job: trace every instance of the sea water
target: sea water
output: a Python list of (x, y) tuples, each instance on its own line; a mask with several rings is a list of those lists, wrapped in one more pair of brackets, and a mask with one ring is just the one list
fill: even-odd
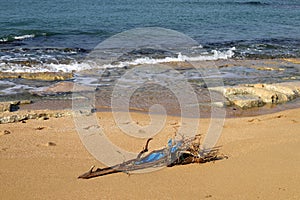
[[(240, 0), (145, 0), (141, 2), (132, 0), (80, 0), (74, 1), (70, 0), (50, 1), (26, 0), (19, 1), (15, 0), (5, 1), (1, 0), (0, 5), (0, 72), (76, 72), (95, 67), (86, 62), (88, 56), (99, 44), (114, 36), (127, 31), (145, 28), (149, 30), (170, 30), (170, 34), (151, 44), (155, 37), (148, 39), (150, 46), (139, 46), (135, 48), (125, 49), (129, 46), (126, 41), (115, 46), (110, 46), (119, 51), (109, 51), (102, 59), (107, 60), (113, 54), (117, 54), (119, 60), (109, 63), (105, 62), (96, 66), (100, 71), (105, 68), (109, 69), (110, 74), (117, 73), (125, 67), (132, 66), (170, 62), (187, 61), (195, 62), (202, 61), (237, 59), (254, 59), (292, 57), (300, 57), (300, 0), (264, 0), (258, 1)], [(243, 66), (221, 69), (221, 74), (225, 84), (231, 85), (248, 82), (279, 82), (285, 78), (294, 77), (298, 80), (299, 72), (293, 65), (277, 66), (285, 69), (281, 71), (263, 71)], [(21, 93), (51, 84), (46, 82), (7, 79), (1, 81), (1, 96)], [(188, 80), (195, 83), (202, 78), (200, 73), (182, 72)], [(106, 85), (121, 77), (120, 75), (103, 78), (96, 84), (100, 86)], [(172, 39), (173, 30), (177, 33), (182, 41)], [(171, 48), (160, 48), (159, 42), (172, 46)], [(184, 46), (185, 42), (193, 41), (186, 49)], [(77, 80), (85, 80), (83, 76)], [(174, 41), (177, 45), (172, 47)], [(143, 42), (143, 38), (137, 42)]]

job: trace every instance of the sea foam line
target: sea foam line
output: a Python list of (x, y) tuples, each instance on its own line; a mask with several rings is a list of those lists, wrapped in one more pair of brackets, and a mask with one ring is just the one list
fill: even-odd
[(177, 57), (168, 57), (160, 59), (148, 58), (150, 57), (139, 58), (133, 61), (128, 61), (120, 62), (119, 64), (113, 65), (111, 64), (103, 65), (102, 68), (112, 68), (116, 67), (133, 66), (145, 64), (156, 64), (173, 62), (198, 61), (209, 61), (221, 59), (228, 59), (232, 57), (233, 57), (234, 53), (233, 51), (237, 48), (233, 47), (228, 50), (224, 52), (219, 51), (215, 50), (212, 51), (212, 55), (206, 54), (208, 55), (201, 55), (193, 57), (186, 56), (179, 53)]
[(21, 40), (29, 38), (32, 38), (36, 36), (33, 34), (28, 34), (26, 35), (16, 36), (12, 37), (16, 40)]
[(13, 36), (8, 36), (0, 38), (0, 42), (7, 42), (17, 40), (22, 40), (30, 38), (33, 38), (37, 36), (34, 34), (25, 34), (27, 35)]
[(40, 72), (65, 72), (70, 73), (70, 72), (87, 70), (92, 69), (121, 68), (127, 66), (134, 66), (146, 64), (156, 64), (173, 62), (198, 61), (211, 61), (221, 59), (227, 59), (231, 58), (234, 54), (235, 47), (223, 52), (221, 51), (214, 50), (210, 53), (204, 54), (197, 56), (191, 57), (184, 55), (180, 53), (175, 57), (168, 57), (160, 59), (149, 58), (149, 57), (138, 58), (132, 61), (125, 61), (114, 64), (94, 65), (90, 65), (89, 62), (93, 63), (93, 61), (82, 62), (82, 63), (75, 62), (68, 64), (55, 64), (53, 63), (40, 65), (36, 65), (28, 67), (29, 66), (23, 66), (19, 64), (12, 64), (8, 65), (4, 63), (0, 63), (0, 70), (3, 72), (18, 72), (16, 73), (25, 72), (29, 73)]

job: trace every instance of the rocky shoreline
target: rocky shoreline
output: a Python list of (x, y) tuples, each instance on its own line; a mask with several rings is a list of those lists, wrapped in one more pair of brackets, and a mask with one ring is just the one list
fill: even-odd
[[(258, 109), (262, 109), (275, 105), (293, 101), (300, 97), (300, 76), (298, 71), (300, 62), (300, 58), (291, 58), (287, 59), (253, 60), (221, 60), (210, 62), (203, 62), (199, 63), (199, 67), (209, 67), (215, 65), (223, 73), (228, 75), (224, 77), (224, 85), (229, 85), (231, 86), (206, 88), (201, 81), (199, 77), (194, 80), (193, 76), (187, 78), (200, 99), (199, 106), (203, 108), (203, 112), (210, 112), (211, 107), (226, 107), (227, 111), (236, 110), (235, 113), (241, 110), (242, 115), (252, 110)], [(102, 82), (94, 81), (93, 77), (88, 80), (90, 74), (82, 77), (93, 86), (81, 84), (72, 80), (77, 74), (61, 72), (39, 72), (35, 73), (17, 72), (0, 72), (0, 81), (3, 81), (2, 91), (8, 90), (8, 95), (4, 91), (0, 103), (0, 123), (9, 123), (21, 121), (25, 121), (28, 119), (39, 119), (53, 117), (61, 117), (69, 113), (64, 111), (55, 113), (43, 109), (61, 110), (65, 109), (71, 111), (72, 94), (77, 93), (86, 94), (94, 93), (98, 100), (96, 108), (109, 108), (111, 104), (112, 93), (115, 82), (127, 71), (124, 69), (109, 69), (102, 74)], [(146, 87), (136, 92), (131, 105), (132, 110), (138, 110), (145, 111), (153, 104), (157, 103), (169, 106), (172, 114), (176, 115), (180, 110), (175, 97), (165, 89), (151, 85), (148, 91)], [(180, 63), (167, 63), (181, 72), (187, 74), (197, 74), (197, 70), (193, 70), (191, 64), (186, 62)], [(220, 94), (225, 98), (225, 102), (211, 102), (210, 95), (210, 91)], [(40, 110), (40, 111), (21, 113), (22, 108), (24, 112), (27, 110)], [(28, 106), (22, 104), (30, 104), (32, 100), (20, 100), (18, 99), (33, 99), (33, 104)], [(13, 95), (19, 92), (18, 88), (24, 90), (18, 95)], [(52, 102), (61, 100), (65, 102), (54, 103)], [(101, 85), (96, 87), (92, 84)], [(242, 65), (244, 68), (237, 68)], [(16, 99), (17, 101), (7, 101)], [(35, 79), (38, 84), (35, 85)], [(297, 103), (291, 103), (297, 105)]]
[[(217, 102), (212, 102), (211, 105), (212, 107), (216, 106), (237, 107), (243, 110), (251, 110), (251, 108), (255, 108), (260, 107), (267, 105), (278, 104), (282, 104), (296, 99), (300, 97), (300, 82), (294, 81), (296, 82), (289, 82), (270, 84), (247, 84), (229, 87), (220, 87), (210, 88), (208, 89), (217, 92), (222, 93), (226, 101), (223, 105), (215, 104)], [(71, 115), (71, 108), (66, 110), (61, 111), (53, 110), (18, 110), (19, 106), (33, 103), (29, 100), (23, 100), (19, 101), (0, 102), (0, 124), (19, 122), (24, 122), (31, 119), (44, 120), (51, 118), (58, 118)], [(60, 82), (51, 87), (45, 90), (49, 93), (51, 91), (52, 94), (55, 95), (55, 93), (70, 93), (74, 92), (73, 89), (73, 84), (69, 82)], [(87, 90), (87, 91), (91, 88), (82, 88), (81, 92)], [(62, 109), (57, 108), (58, 110)]]
[[(217, 92), (222, 93), (225, 98), (227, 102), (225, 104), (226, 106), (230, 106), (234, 105), (244, 109), (255, 107), (259, 107), (263, 106), (267, 104), (280, 104), (288, 102), (300, 97), (300, 81), (296, 81), (292, 82), (288, 82), (269, 84), (258, 83), (256, 84), (245, 84), (234, 86), (228, 86), (220, 87), (208, 88), (209, 90)], [(70, 82), (60, 82), (45, 88), (43, 90), (33, 93), (34, 94), (40, 96), (45, 96), (50, 95), (54, 96), (60, 94), (70, 94), (78, 92), (80, 93), (89, 92), (95, 92), (92, 87), (87, 87), (81, 86), (80, 88), (76, 87), (76, 91), (74, 91), (74, 83)], [(213, 106), (215, 104), (212, 102)]]
[(31, 119), (42, 120), (46, 120), (50, 118), (58, 118), (71, 115), (71, 111), (57, 111), (43, 110), (39, 110), (29, 111), (31, 110), (25, 111), (15, 111), (13, 110), (17, 110), (19, 105), (25, 104), (29, 104), (32, 102), (29, 100), (22, 100), (22, 101), (2, 102), (0, 102), (0, 124), (5, 124), (10, 123), (21, 122), (25, 123), (26, 121)]
[(211, 88), (211, 90), (217, 91), (223, 94), (227, 101), (226, 105), (234, 105), (239, 107), (243, 109), (246, 109), (254, 107), (260, 107), (266, 104), (279, 104), (288, 102), (297, 98), (300, 96), (300, 82), (283, 82), (285, 83), (265, 84), (248, 84), (240, 85), (232, 87), (221, 87)]
[(5, 124), (10, 123), (21, 122), (26, 123), (24, 122), (31, 119), (42, 120), (47, 120), (50, 118), (60, 118), (62, 117), (71, 115), (71, 113), (69, 112), (61, 112), (49, 111), (45, 110), (43, 111), (34, 111), (24, 112), (12, 113), (4, 115), (0, 115), (0, 124)]

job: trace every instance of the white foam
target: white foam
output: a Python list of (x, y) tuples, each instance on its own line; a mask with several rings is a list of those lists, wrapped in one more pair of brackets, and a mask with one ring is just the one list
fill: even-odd
[(1, 90), (1, 95), (6, 94), (16, 94), (20, 92), (21, 91), (33, 89), (35, 87), (33, 87), (26, 85), (15, 85), (15, 86)]
[(29, 38), (32, 38), (36, 36), (33, 34), (28, 34), (28, 35), (14, 36), (13, 38), (16, 40), (21, 40)]
[(79, 63), (75, 62), (71, 64), (56, 64), (50, 63), (52, 64), (47, 64), (45, 70), (48, 69), (46, 70), (57, 72), (61, 71), (62, 72), (67, 72), (80, 71), (89, 69), (93, 68), (87, 63)]
[(103, 68), (123, 67), (126, 66), (134, 66), (144, 64), (155, 64), (173, 62), (195, 61), (207, 61), (223, 59), (227, 59), (231, 58), (234, 54), (235, 47), (233, 47), (228, 50), (224, 52), (219, 51), (215, 50), (212, 51), (211, 54), (207, 53), (204, 53), (201, 55), (193, 57), (186, 56), (179, 53), (177, 57), (168, 57), (161, 59), (156, 59), (147, 57), (141, 58), (139, 58), (133, 61), (127, 61), (118, 63), (120, 64), (114, 65), (104, 65)]
[(175, 57), (168, 57), (160, 59), (149, 58), (149, 57), (138, 58), (132, 61), (128, 61), (120, 62), (117, 64), (108, 64), (99, 66), (95, 66), (95, 64), (91, 65), (87, 62), (83, 63), (74, 62), (70, 64), (53, 64), (55, 63), (48, 64), (38, 65), (27, 67), (29, 66), (25, 66), (18, 64), (10, 64), (8, 65), (4, 63), (0, 63), (0, 70), (3, 72), (26, 72), (30, 73), (39, 72), (67, 72), (80, 71), (92, 69), (97, 68), (101, 69), (110, 68), (118, 68), (128, 66), (133, 66), (145, 64), (156, 64), (172, 62), (196, 61), (208, 61), (222, 59), (227, 59), (231, 58), (234, 54), (235, 46), (226, 51), (220, 51), (214, 50), (210, 52), (204, 53), (198, 56), (192, 57), (187, 56), (180, 53)]
[(7, 36), (6, 38), (2, 38), (1, 37), (0, 42), (7, 42), (8, 40)]
[(9, 86), (14, 85), (15, 85), (13, 82), (0, 80), (0, 85), (11, 85)]

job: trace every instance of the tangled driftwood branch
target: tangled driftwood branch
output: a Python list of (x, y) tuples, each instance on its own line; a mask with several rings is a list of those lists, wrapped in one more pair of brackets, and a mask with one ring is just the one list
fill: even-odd
[(137, 158), (127, 161), (117, 165), (105, 168), (98, 168), (94, 171), (94, 166), (87, 172), (79, 176), (78, 178), (87, 179), (95, 177), (114, 173), (123, 172), (128, 173), (132, 171), (155, 167), (161, 167), (166, 166), (170, 167), (176, 165), (181, 165), (193, 163), (203, 163), (223, 159), (228, 157), (223, 155), (219, 155), (219, 146), (212, 149), (201, 149), (200, 144), (200, 136), (196, 136), (195, 138), (184, 139), (177, 141), (170, 140), (167, 147), (157, 150), (155, 150), (143, 157), (143, 156), (148, 150), (148, 146), (152, 138), (148, 139), (144, 148), (138, 155)]

